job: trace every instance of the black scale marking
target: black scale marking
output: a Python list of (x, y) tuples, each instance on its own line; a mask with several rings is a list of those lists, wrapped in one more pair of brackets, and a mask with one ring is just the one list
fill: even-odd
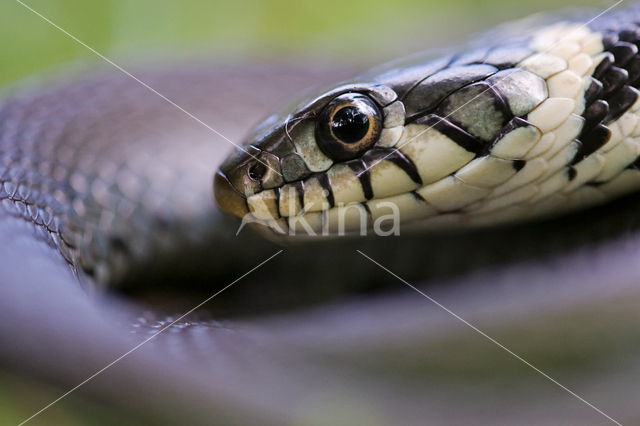
[(370, 176), (370, 172), (366, 165), (362, 159), (354, 159), (356, 160), (351, 160), (345, 163), (356, 175), (359, 179), (364, 193), (365, 199), (369, 200), (373, 198), (374, 196), (371, 184)]
[[(365, 196), (367, 200), (374, 198), (373, 189), (371, 183), (370, 168), (379, 162), (384, 161), (389, 161), (401, 169), (418, 185), (422, 185), (422, 180), (415, 165), (406, 155), (396, 148), (373, 148), (366, 153), (362, 158), (348, 161), (345, 164), (351, 168), (359, 180)], [(333, 195), (331, 192), (331, 198), (330, 203), (333, 207)], [(325, 182), (328, 184), (328, 180)]]
[(520, 171), (526, 164), (526, 160), (519, 159), (517, 160), (513, 160), (512, 163), (512, 167), (515, 169), (513, 170)]
[(301, 210), (304, 210), (304, 181), (300, 180), (301, 181), (292, 182), (291, 184), (292, 186), (295, 190), (297, 194), (299, 203)]
[[(510, 68), (533, 53), (525, 40), (499, 47), (478, 49), (434, 64), (430, 67), (425, 64), (426, 75), (409, 86), (404, 80), (402, 88), (391, 79), (386, 83), (402, 94), (400, 98), (405, 104), (407, 119), (405, 124), (415, 123), (427, 125), (442, 133), (466, 150), (479, 156), (488, 154), (491, 148), (502, 136), (518, 127), (530, 125), (524, 117), (513, 117), (506, 98), (497, 90), (492, 90), (490, 95), (497, 110), (504, 112), (502, 127), (491, 140), (483, 140), (470, 132), (461, 124), (450, 117), (446, 118), (441, 109), (446, 99), (457, 92), (474, 84), (479, 84), (499, 70)], [(607, 55), (594, 72), (591, 84), (585, 92), (584, 126), (576, 140), (580, 146), (570, 165), (574, 165), (603, 146), (612, 134), (606, 125), (622, 116), (635, 102), (639, 93), (636, 89), (640, 84), (640, 8), (633, 10), (634, 20), (623, 14), (611, 14), (609, 19), (600, 20), (598, 29), (592, 25), (592, 29), (603, 34), (603, 42)], [(353, 160), (347, 163), (359, 177), (366, 199), (374, 198), (367, 166), (371, 166), (373, 159), (379, 161), (382, 154), (377, 152), (357, 160)], [(417, 168), (405, 157), (395, 155), (386, 159), (401, 167), (415, 182), (420, 183)], [(515, 160), (512, 165), (518, 172), (527, 163), (523, 160)], [(570, 167), (567, 172), (570, 180), (576, 177), (576, 168)], [(456, 67), (455, 75), (448, 71)], [(389, 151), (383, 150), (387, 156)]]
[[(590, 25), (591, 29), (602, 34), (604, 49), (608, 54), (595, 70), (591, 84), (585, 92), (585, 110), (583, 114), (585, 121), (583, 129), (576, 140), (581, 145), (570, 164), (575, 165), (604, 145), (609, 140), (611, 132), (606, 125), (622, 116), (637, 100), (639, 93), (636, 89), (640, 86), (640, 8), (633, 8), (622, 12), (610, 14), (607, 19), (600, 19)], [(497, 70), (511, 67), (532, 53), (526, 46), (526, 40), (501, 47), (479, 49), (457, 57), (450, 62), (450, 66), (471, 66), (469, 70), (456, 81), (438, 81), (432, 75), (422, 80), (406, 93), (404, 101), (408, 101), (407, 116), (407, 124), (414, 122), (429, 125), (446, 135), (465, 149), (478, 155), (486, 155), (499, 138), (516, 127), (528, 124), (524, 118), (518, 117), (508, 122), (510, 116), (506, 113), (504, 126), (499, 134), (491, 141), (482, 141), (453, 120), (444, 118), (438, 108), (447, 97), (459, 90), (489, 77), (488, 70), (478, 69), (478, 65), (493, 66)], [(435, 90), (427, 91), (425, 86), (431, 79)], [(501, 98), (500, 107), (505, 107), (505, 100)], [(514, 169), (522, 166), (514, 164)]]
[(365, 202), (364, 202), (360, 204), (364, 209), (367, 215), (367, 222), (366, 226), (370, 227), (373, 223), (373, 216), (371, 211), (367, 203)]
[(640, 170), (640, 157), (638, 157), (634, 162), (627, 167), (629, 169)]
[(443, 134), (451, 139), (466, 150), (477, 154), (483, 152), (485, 144), (477, 138), (472, 135), (465, 130), (448, 120), (435, 114), (431, 114), (418, 118), (414, 123), (426, 125)]
[(425, 198), (420, 195), (420, 194), (415, 191), (410, 191), (411, 194), (416, 200), (427, 203), (426, 202)]
[(606, 124), (618, 119), (635, 103), (640, 93), (637, 89), (640, 85), (640, 56), (639, 52), (640, 42), (640, 8), (634, 8), (618, 13), (614, 13), (603, 19), (590, 25), (593, 30), (602, 33), (604, 49), (606, 56), (596, 68), (592, 77), (592, 83), (585, 93), (585, 110), (582, 116), (585, 120), (584, 127), (577, 139), (581, 146), (570, 164), (576, 164), (606, 144), (612, 134)]
[(280, 213), (280, 199), (281, 191), (280, 187), (275, 187), (274, 190), (275, 198), (275, 202), (277, 218), (281, 218), (282, 217)]
[(333, 191), (329, 181), (327, 173), (323, 173), (318, 175), (318, 180), (320, 184), (325, 192), (326, 197), (330, 207), (331, 208), (335, 207), (335, 203)]
[(422, 180), (414, 163), (401, 151), (396, 148), (374, 148), (365, 154), (362, 159), (365, 165), (368, 169), (380, 161), (389, 161), (401, 169), (417, 184), (422, 185)]
[[(481, 95), (498, 111), (502, 112), (502, 121), (494, 134), (484, 140), (471, 133), (463, 123), (457, 122), (454, 117), (443, 111), (448, 99), (475, 85), (485, 84), (485, 80), (501, 70), (512, 68), (521, 61), (534, 53), (528, 46), (528, 40), (522, 39), (505, 45), (479, 49), (465, 53), (453, 59), (449, 66), (457, 69), (457, 75), (453, 79), (449, 74), (439, 73), (432, 74), (415, 85), (403, 98), (407, 114), (406, 124), (414, 123), (427, 125), (444, 134), (466, 150), (479, 156), (488, 154), (489, 150), (506, 131), (506, 126), (512, 126), (511, 131), (516, 125), (512, 121), (513, 116), (506, 97), (493, 87)], [(523, 126), (530, 125), (521, 117), (517, 125)]]

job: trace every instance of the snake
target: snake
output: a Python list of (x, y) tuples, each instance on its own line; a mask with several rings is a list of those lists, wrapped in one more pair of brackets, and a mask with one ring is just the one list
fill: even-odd
[[(185, 304), (184, 293), (214, 290), (285, 247), (287, 264), (267, 263), (209, 316), (180, 323), (113, 370), (111, 380), (87, 385), (95, 394), (123, 408), (131, 398), (155, 421), (188, 420), (205, 424), (212, 419), (267, 423), (319, 420), (312, 401), (327, 401), (320, 419), (391, 419), (401, 411), (409, 423), (420, 423), (428, 411), (435, 416), (448, 405), (424, 404), (425, 395), (438, 395), (428, 380), (416, 383), (417, 396), (371, 387), (372, 377), (360, 372), (347, 381), (331, 359), (379, 360), (374, 354), (398, 347), (406, 358), (424, 353), (420, 343), (434, 339), (442, 324), (433, 314), (419, 321), (424, 306), (413, 298), (388, 295), (390, 278), (370, 264), (355, 263), (354, 249), (362, 250), (407, 278), (433, 284), (446, 279), (456, 291), (441, 295), (461, 306), (491, 305), (489, 313), (513, 320), (518, 314), (487, 302), (514, 281), (519, 285), (505, 293), (523, 303), (520, 310), (574, 306), (561, 295), (601, 297), (628, 289), (639, 271), (635, 270), (637, 202), (632, 193), (640, 187), (640, 7), (630, 7), (584, 24), (581, 17), (507, 28), (445, 54), (420, 54), (384, 65), (350, 79), (344, 70), (289, 65), (248, 66), (197, 64), (134, 70), (140, 82), (104, 68), (82, 73), (74, 69), (36, 83), (30, 81), (7, 90), (0, 105), (0, 183), (3, 287), (0, 302), (0, 345), (3, 364), (69, 387), (172, 320)], [(347, 81), (304, 96), (276, 114), (276, 106), (313, 83), (331, 84), (341, 79)], [(336, 304), (334, 300), (366, 293), (384, 294), (377, 299)], [(210, 122), (232, 141), (245, 135), (239, 148), (222, 140), (201, 123)], [(607, 405), (632, 417), (633, 404), (623, 397)], [(613, 275), (617, 280), (608, 293), (599, 284)], [(328, 303), (327, 309), (303, 311), (307, 305)], [(462, 410), (459, 420), (475, 418), (477, 413)], [(594, 420), (587, 408), (575, 417)], [(304, 313), (273, 314), (294, 307)], [(147, 88), (152, 87), (172, 102), (165, 102)], [(267, 114), (251, 131), (248, 126)], [(177, 383), (184, 392), (172, 392)]]

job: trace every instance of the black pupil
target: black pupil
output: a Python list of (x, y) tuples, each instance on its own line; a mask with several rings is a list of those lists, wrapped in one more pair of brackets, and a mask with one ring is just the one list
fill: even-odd
[(259, 162), (255, 162), (249, 169), (248, 174), (249, 172), (249, 177), (254, 180), (258, 181), (262, 179), (266, 171), (266, 167), (263, 163)]
[(368, 116), (355, 106), (349, 106), (341, 109), (334, 114), (331, 126), (333, 134), (341, 141), (347, 143), (354, 143), (360, 141), (366, 134), (369, 128), (369, 120)]

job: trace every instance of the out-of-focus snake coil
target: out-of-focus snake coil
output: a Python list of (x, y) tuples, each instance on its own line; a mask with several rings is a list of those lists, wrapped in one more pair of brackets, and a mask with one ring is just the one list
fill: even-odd
[[(640, 245), (637, 197), (631, 196), (600, 207), (541, 222), (423, 236), (407, 233), (398, 238), (337, 239), (284, 246), (286, 252), (227, 291), (198, 320), (190, 317), (152, 341), (87, 385), (96, 394), (130, 410), (133, 401), (153, 419), (210, 423), (212, 419), (272, 423), (339, 419), (357, 423), (421, 423), (425, 421), (515, 423), (526, 410), (535, 411), (541, 424), (565, 416), (584, 422), (593, 421), (593, 412), (577, 403), (575, 407), (511, 369), (492, 363), (483, 342), (469, 342), (444, 314), (404, 285), (355, 253), (359, 249), (416, 285), (428, 286), (429, 293), (470, 321), (490, 326), (554, 375), (565, 372), (550, 360), (559, 350), (567, 366), (587, 366), (573, 383), (612, 411), (634, 419), (639, 380), (618, 383), (620, 392), (608, 392), (609, 370), (593, 368), (605, 355), (578, 339), (573, 352), (545, 345), (545, 335), (559, 342), (556, 329), (582, 317), (579, 326), (616, 349), (612, 364), (629, 367), (637, 337), (633, 316)], [(212, 188), (216, 171), (233, 146), (125, 75), (97, 69), (89, 74), (69, 72), (53, 81), (11, 89), (0, 106), (0, 360), (7, 365), (71, 388), (203, 299), (216, 292), (282, 247), (246, 230), (234, 235), (239, 222), (217, 209)], [(575, 207), (630, 192), (640, 181), (639, 156), (640, 7), (598, 19), (557, 49), (542, 53), (549, 41), (577, 23), (547, 25), (500, 51), (497, 35), (495, 47), (461, 51), (443, 59), (424, 57), (382, 76), (403, 100), (403, 120), (382, 130), (387, 150), (408, 133), (439, 118), (440, 146), (456, 156), (452, 164), (427, 169), (419, 152), (407, 150), (402, 158), (405, 187), (395, 187), (410, 217), (467, 214), (465, 201), (492, 201), (521, 187), (554, 193)], [(296, 93), (314, 84), (334, 83), (350, 75), (349, 71), (317, 66), (248, 64), (196, 65), (132, 69), (143, 81), (235, 142), (243, 139), (250, 127)], [(356, 194), (355, 202), (375, 215), (374, 201), (389, 195), (389, 184), (376, 181), (378, 175), (357, 175), (371, 155), (348, 160), (359, 164), (336, 164), (353, 185), (342, 193), (332, 182), (334, 161), (311, 144), (301, 146), (294, 131), (280, 147), (287, 155), (278, 166), (297, 165), (278, 185), (256, 184), (241, 195), (242, 210), (288, 226), (284, 203), (295, 208), (311, 194), (311, 181), (326, 171), (333, 201)], [(490, 91), (492, 106), (503, 115), (480, 125), (462, 114), (449, 119), (442, 98), (456, 99), (468, 87), (488, 84), (489, 74), (445, 76), (447, 69), (491, 68), (495, 74), (518, 64), (545, 84), (539, 105), (518, 105), (498, 90)], [(140, 300), (107, 293), (90, 294), (78, 282), (119, 287), (141, 292)], [(321, 307), (262, 318), (260, 311), (297, 307), (316, 302)], [(518, 129), (541, 127), (555, 119), (555, 125), (503, 143), (505, 136)], [(275, 198), (276, 188), (294, 185), (301, 192), (291, 199)], [(626, 325), (601, 337), (600, 321)], [(217, 321), (230, 312), (253, 316), (245, 320)], [(270, 153), (255, 134), (248, 139), (263, 154)], [(456, 356), (463, 357), (467, 375), (457, 376)], [(536, 140), (526, 153), (519, 153), (516, 142)], [(229, 178), (238, 194), (247, 189)], [(622, 293), (629, 298), (603, 306)], [(460, 394), (479, 405), (459, 403)], [(507, 200), (521, 206), (528, 200), (513, 198)], [(503, 193), (487, 195), (502, 185)], [(477, 169), (463, 168), (475, 160)], [(489, 382), (492, 392), (481, 390)]]

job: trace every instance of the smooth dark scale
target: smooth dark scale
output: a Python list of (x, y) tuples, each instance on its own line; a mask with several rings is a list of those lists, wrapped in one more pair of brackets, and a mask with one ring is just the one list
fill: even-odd
[[(444, 134), (466, 150), (479, 155), (485, 155), (509, 120), (513, 117), (506, 99), (497, 89), (493, 89), (485, 80), (503, 69), (513, 67), (520, 61), (533, 53), (525, 39), (508, 45), (476, 50), (457, 57), (451, 63), (449, 67), (426, 77), (413, 87), (402, 99), (406, 107), (407, 122), (427, 125)], [(470, 101), (480, 103), (492, 113), (482, 119), (485, 126), (480, 129), (475, 128), (478, 124), (473, 114), (469, 114), (466, 105)]]
[(347, 143), (357, 143), (364, 137), (369, 129), (369, 118), (356, 107), (349, 106), (338, 110), (334, 115), (331, 124), (332, 131), (335, 137), (341, 141)]

